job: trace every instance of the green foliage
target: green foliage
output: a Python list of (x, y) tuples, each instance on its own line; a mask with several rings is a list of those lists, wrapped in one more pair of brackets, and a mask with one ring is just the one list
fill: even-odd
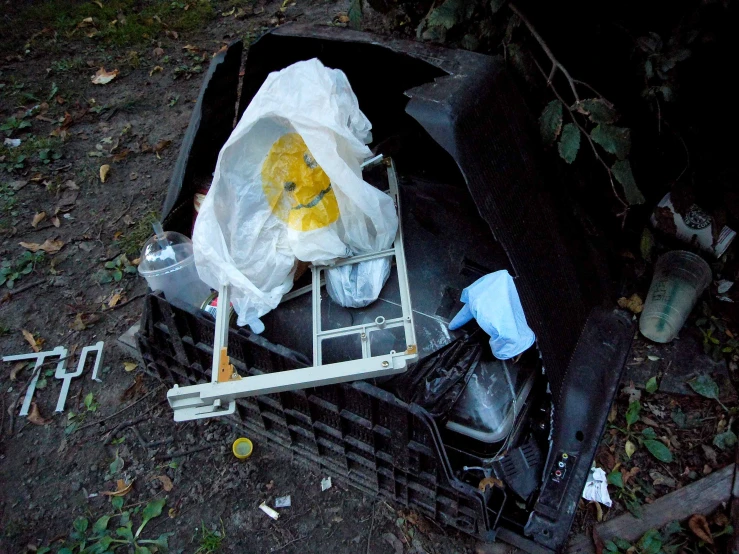
[(664, 445), (661, 441), (652, 439), (643, 440), (643, 444), (647, 449), (654, 457), (660, 461), (667, 463), (671, 463), (673, 461), (673, 457), (668, 447)]
[(658, 389), (659, 386), (657, 380), (656, 376), (652, 376), (647, 382), (645, 386), (645, 391), (650, 394), (651, 394), (655, 393)]
[(5, 131), (10, 137), (14, 131), (20, 130), (31, 127), (31, 122), (24, 119), (18, 119), (14, 116), (10, 116), (12, 117), (7, 118), (4, 123), (0, 127), (0, 131)]
[(221, 530), (218, 530), (215, 526), (211, 529), (201, 521), (201, 535), (199, 539), (199, 547), (194, 554), (213, 554), (221, 548), (221, 544), (225, 537), (225, 532), (222, 521), (221, 524)]
[(719, 401), (719, 388), (716, 382), (707, 374), (701, 374), (688, 382), (688, 385), (698, 394), (707, 398), (715, 400), (726, 410), (726, 407)]
[(351, 28), (358, 30), (361, 28), (361, 21), (363, 14), (362, 4), (362, 0), (352, 0), (348, 10), (349, 24)]
[(629, 160), (618, 160), (612, 166), (611, 171), (618, 182), (622, 185), (626, 199), (629, 205), (636, 205), (645, 203), (645, 198), (637, 186), (632, 172)]
[(626, 418), (627, 428), (628, 429), (635, 423), (639, 420), (639, 415), (641, 410), (641, 406), (639, 401), (634, 401), (629, 404), (626, 414)]
[(580, 145), (580, 131), (573, 123), (566, 123), (563, 128), (558, 146), (559, 155), (566, 163), (571, 164), (576, 158)]
[(112, 282), (120, 282), (125, 275), (135, 275), (137, 272), (137, 267), (131, 264), (128, 258), (125, 254), (121, 254), (113, 260), (106, 262), (104, 266), (105, 269), (97, 271), (92, 277), (100, 284), (104, 284)]
[(630, 133), (630, 129), (606, 124), (598, 124), (593, 129), (590, 134), (593, 141), (603, 147), (605, 151), (611, 154), (616, 155), (619, 160), (625, 160), (629, 154), (631, 145)]
[[(149, 502), (142, 512), (142, 522), (135, 536), (132, 531), (133, 524), (132, 517), (137, 511), (120, 511), (123, 507), (123, 498), (115, 496), (112, 500), (114, 507), (121, 513), (101, 516), (90, 526), (89, 520), (85, 517), (79, 517), (74, 520), (69, 537), (56, 554), (108, 554), (123, 548), (136, 554), (155, 554), (166, 553), (168, 549), (168, 541), (172, 533), (165, 533), (154, 539), (138, 539), (141, 532), (150, 520), (160, 515), (166, 499), (156, 499)], [(40, 547), (37, 552), (43, 554), (51, 552), (49, 547)], [(110, 523), (113, 518), (118, 518), (118, 526), (113, 530)]]
[(446, 30), (450, 30), (456, 25), (465, 21), (471, 17), (475, 7), (475, 2), (471, 0), (447, 0), (442, 4), (433, 10), (427, 17), (427, 23), (429, 27), (440, 27)]
[(733, 447), (737, 442), (737, 436), (732, 430), (728, 430), (724, 432), (716, 435), (713, 440), (713, 445), (723, 450)]
[(120, 247), (126, 255), (132, 258), (138, 257), (145, 241), (153, 234), (152, 227), (152, 223), (158, 219), (157, 213), (151, 212), (139, 221), (128, 234), (120, 239)]
[(609, 124), (615, 122), (618, 116), (613, 106), (602, 98), (591, 98), (577, 102), (573, 105), (572, 109), (588, 117), (593, 123), (600, 124)]
[(42, 261), (45, 254), (41, 251), (34, 253), (27, 251), (18, 257), (12, 260), (4, 259), (0, 264), (0, 286), (5, 285), (8, 289), (12, 289), (15, 285), (15, 283), (33, 271), (38, 263)]
[(607, 475), (607, 483), (613, 485), (621, 489), (624, 489), (623, 477), (620, 471), (616, 470), (611, 472)]
[(563, 107), (561, 102), (557, 98), (548, 103), (540, 115), (539, 120), (540, 132), (543, 142), (548, 145), (553, 143), (559, 135), (562, 129), (563, 117)]

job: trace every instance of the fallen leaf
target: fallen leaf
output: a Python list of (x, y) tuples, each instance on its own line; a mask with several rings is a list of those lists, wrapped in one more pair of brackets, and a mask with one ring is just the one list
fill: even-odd
[(22, 333), (25, 339), (30, 345), (34, 352), (39, 352), (40, 350), (37, 340), (34, 337), (32, 333), (27, 330), (22, 329)]
[(657, 471), (651, 471), (649, 474), (653, 481), (653, 485), (663, 485), (671, 488), (675, 488), (677, 484), (674, 479), (663, 474)]
[(85, 17), (81, 22), (77, 24), (77, 27), (80, 28), (89, 26), (93, 25), (93, 18), (91, 17)]
[(632, 296), (628, 298), (624, 297), (620, 298), (617, 302), (620, 307), (628, 310), (635, 314), (641, 313), (643, 309), (643, 301), (637, 294), (633, 294)]
[(121, 395), (121, 402), (132, 400), (136, 398), (145, 392), (145, 387), (143, 381), (143, 375), (140, 373), (136, 375), (133, 384), (128, 387)]
[(174, 518), (177, 516), (178, 512), (175, 508), (170, 508), (168, 511), (168, 515), (170, 518)]
[(60, 226), (60, 220), (57, 216), (53, 216), (51, 219), (52, 225), (53, 223), (54, 227), (59, 228)]
[(710, 528), (705, 516), (699, 514), (695, 514), (690, 517), (688, 524), (690, 529), (698, 538), (707, 543), (713, 545), (714, 543)]
[(127, 495), (132, 489), (134, 482), (133, 480), (129, 483), (127, 485), (123, 479), (117, 479), (117, 487), (115, 491), (104, 491), (100, 494), (107, 496), (116, 497), (121, 497)]
[(340, 14), (337, 19), (339, 23), (349, 23), (350, 19), (347, 14)]
[(165, 51), (160, 47), (158, 47), (153, 50), (153, 55), (158, 58), (164, 55)]
[(64, 241), (48, 239), (42, 244), (24, 242), (20, 242), (19, 245), (34, 253), (40, 250), (45, 252), (48, 254), (54, 254), (60, 251), (64, 245)]
[(115, 162), (119, 162), (123, 160), (127, 157), (131, 150), (127, 149), (122, 149), (120, 152), (116, 153), (113, 157), (113, 161)]
[(632, 380), (628, 385), (623, 388), (621, 392), (629, 396), (629, 404), (641, 400), (641, 391), (635, 387)]
[(192, 45), (188, 44), (184, 46), (183, 45), (182, 49), (187, 51), (193, 53), (198, 51), (198, 48)]
[(125, 372), (130, 372), (136, 369), (138, 364), (135, 362), (124, 362), (123, 364)]
[(627, 471), (622, 471), (622, 477), (623, 483), (624, 485), (628, 484), (629, 480), (634, 477), (639, 473), (640, 469), (639, 467), (634, 467)]
[(39, 223), (46, 217), (46, 215), (45, 211), (43, 211), (35, 214), (33, 218), (31, 223), (32, 227), (36, 228)]
[(154, 73), (162, 72), (164, 68), (162, 66), (158, 66), (158, 65), (152, 68), (149, 73), (149, 76), (153, 76)]
[(627, 440), (625, 444), (625, 451), (629, 459), (631, 458), (634, 453), (636, 449), (636, 448), (635, 444), (631, 441)]
[(158, 154), (160, 152), (165, 149), (170, 145), (172, 141), (171, 140), (163, 139), (156, 143), (157, 144), (153, 147), (153, 151)]
[(17, 378), (17, 374), (25, 368), (27, 364), (27, 362), (23, 361), (16, 363), (11, 370), (10, 375), (10, 380), (14, 382)]
[(497, 488), (503, 489), (504, 487), (503, 482), (497, 478), (491, 477), (486, 477), (481, 480), (478, 485), (478, 489), (484, 492), (488, 488), (499, 487)]
[(86, 326), (82, 318), (83, 318), (83, 314), (81, 313), (77, 313), (75, 319), (71, 325), (72, 330), (81, 331), (87, 328), (86, 327)]
[(608, 419), (608, 423), (613, 423), (617, 417), (618, 413), (618, 408), (616, 404), (617, 403), (613, 403), (609, 412)]
[(28, 421), (33, 424), (42, 426), (46, 425), (52, 421), (51, 419), (44, 419), (41, 415), (38, 407), (36, 402), (33, 402), (29, 413), (27, 417)]
[(713, 517), (713, 520), (716, 525), (720, 527), (724, 527), (729, 524), (729, 520), (726, 514), (725, 514), (721, 512), (716, 512)]
[(95, 74), (91, 79), (93, 84), (102, 85), (106, 84), (113, 80), (120, 72), (116, 69), (111, 72), (106, 71), (102, 66)]
[(106, 183), (105, 182), (110, 171), (110, 165), (106, 164), (100, 166), (99, 173), (100, 179), (102, 183)]
[(162, 487), (165, 492), (170, 492), (173, 488), (173, 484), (171, 480), (168, 476), (164, 475), (159, 475), (153, 478), (158, 480), (162, 483)]
[(121, 297), (121, 293), (115, 293), (111, 298), (109, 302), (108, 303), (108, 307), (112, 308), (113, 307), (119, 302)]
[(79, 190), (69, 189), (71, 190), (65, 190), (60, 199), (58, 205), (58, 210), (65, 211), (70, 211), (74, 206), (79, 195)]

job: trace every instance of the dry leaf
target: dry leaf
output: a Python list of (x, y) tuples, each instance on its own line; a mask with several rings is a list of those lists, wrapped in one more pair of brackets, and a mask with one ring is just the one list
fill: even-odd
[(34, 337), (32, 333), (22, 328), (22, 333), (25, 339), (30, 345), (34, 352), (39, 352), (40, 350), (37, 340)]
[(714, 544), (713, 538), (706, 517), (700, 514), (695, 514), (690, 517), (688, 524), (691, 531), (701, 540), (709, 544)]
[(131, 150), (127, 149), (122, 149), (120, 152), (116, 153), (113, 157), (113, 161), (115, 162), (119, 162), (123, 160), (127, 157)]
[(637, 294), (633, 294), (630, 298), (623, 297), (618, 300), (618, 304), (620, 308), (627, 309), (633, 313), (638, 314), (642, 312), (643, 308), (643, 303), (641, 298)]
[(187, 51), (193, 53), (198, 51), (198, 48), (192, 45), (188, 44), (184, 46), (183, 45), (182, 49)]
[(627, 471), (623, 471), (622, 469), (622, 477), (624, 485), (628, 483), (630, 479), (634, 477), (639, 473), (640, 469), (639, 467), (634, 467)]
[(81, 28), (93, 25), (93, 18), (91, 17), (86, 17), (79, 23), (77, 25), (78, 28)]
[(108, 307), (112, 308), (113, 307), (120, 301), (121, 295), (120, 293), (115, 293), (111, 298), (109, 302), (108, 303)]
[(38, 425), (46, 425), (52, 421), (51, 419), (44, 419), (41, 415), (36, 402), (32, 402), (31, 409), (27, 417), (28, 421), (33, 424)]
[(170, 145), (172, 141), (164, 139), (157, 142), (155, 146), (153, 147), (153, 151), (158, 154), (160, 152), (165, 149)]
[(132, 489), (134, 481), (133, 480), (127, 485), (123, 479), (117, 479), (117, 489), (114, 491), (105, 491), (100, 494), (113, 497), (121, 497), (127, 495)]
[(636, 448), (635, 444), (631, 441), (627, 440), (625, 444), (625, 451), (629, 459), (631, 458), (634, 453), (636, 449)]
[(60, 240), (47, 239), (43, 244), (23, 242), (21, 242), (18, 244), (34, 253), (40, 250), (45, 252), (48, 254), (54, 254), (60, 251), (63, 246), (64, 246), (64, 242)]
[(479, 490), (484, 492), (488, 488), (498, 487), (502, 489), (504, 486), (502, 481), (493, 477), (485, 477), (479, 482), (478, 487)]
[(60, 220), (57, 216), (53, 216), (51, 219), (52, 225), (53, 223), (54, 227), (59, 228), (60, 226)]
[(168, 476), (164, 475), (159, 475), (153, 478), (159, 480), (162, 484), (163, 490), (166, 492), (170, 492), (173, 488), (173, 484), (171, 480)]
[(110, 171), (110, 165), (106, 164), (100, 166), (99, 173), (100, 179), (103, 184), (105, 182)]
[(140, 373), (136, 375), (133, 384), (128, 387), (122, 394), (120, 398), (121, 402), (134, 399), (143, 394), (146, 390), (143, 381), (143, 375)]
[(342, 14), (337, 17), (339, 23), (349, 23), (350, 19), (347, 14)]
[(149, 76), (151, 76), (155, 73), (162, 72), (164, 68), (162, 66), (158, 66), (158, 65), (152, 68), (149, 73)]
[(93, 84), (102, 85), (106, 84), (113, 80), (120, 72), (116, 69), (110, 72), (106, 71), (102, 66), (95, 74), (91, 79)]
[(126, 372), (130, 372), (136, 369), (138, 364), (135, 362), (124, 362), (124, 369)]
[(608, 420), (609, 424), (614, 422), (618, 415), (618, 408), (615, 402), (611, 405), (611, 408), (608, 416)]
[(168, 515), (170, 518), (174, 518), (176, 517), (178, 512), (177, 511), (175, 508), (170, 508), (168, 511)]
[(39, 223), (46, 217), (46, 215), (45, 211), (41, 211), (43, 212), (36, 213), (33, 218), (31, 223), (32, 227), (36, 228)]
[(83, 314), (81, 313), (77, 313), (74, 321), (71, 325), (72, 330), (81, 331), (87, 328), (82, 318)]
[(14, 382), (17, 378), (17, 374), (25, 368), (28, 362), (24, 361), (21, 361), (16, 363), (11, 370), (10, 375), (10, 380)]
[(158, 58), (164, 55), (165, 52), (164, 51), (161, 47), (158, 47), (153, 50), (153, 55), (157, 57)]

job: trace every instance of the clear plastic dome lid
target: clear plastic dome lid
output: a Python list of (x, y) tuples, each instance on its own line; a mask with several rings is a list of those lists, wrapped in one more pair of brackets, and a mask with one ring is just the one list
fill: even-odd
[(138, 267), (139, 271), (142, 275), (154, 272), (164, 272), (173, 270), (180, 266), (193, 261), (193, 250), (192, 241), (183, 234), (172, 231), (162, 231), (159, 225), (159, 232), (150, 238), (145, 244), (141, 252), (140, 263)]

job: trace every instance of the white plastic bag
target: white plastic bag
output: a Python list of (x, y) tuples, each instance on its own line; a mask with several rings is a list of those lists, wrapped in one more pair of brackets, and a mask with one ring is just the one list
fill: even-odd
[(195, 260), (200, 278), (214, 289), (228, 282), (239, 325), (248, 324), (276, 307), (284, 294), (291, 289), (297, 261), (328, 263), (337, 258), (389, 248), (395, 236), (398, 222), (392, 198), (361, 180), (360, 163), (372, 154), (366, 145), (371, 139), (371, 124), (359, 109), (358, 102), (343, 71), (326, 68), (317, 58), (294, 64), (267, 77), (219, 154), (212, 185), (201, 206), (193, 234)]
[(391, 265), (390, 256), (333, 268), (326, 271), (326, 288), (329, 295), (332, 299), (343, 307), (356, 308), (362, 308), (374, 302), (378, 297), (390, 274)]

